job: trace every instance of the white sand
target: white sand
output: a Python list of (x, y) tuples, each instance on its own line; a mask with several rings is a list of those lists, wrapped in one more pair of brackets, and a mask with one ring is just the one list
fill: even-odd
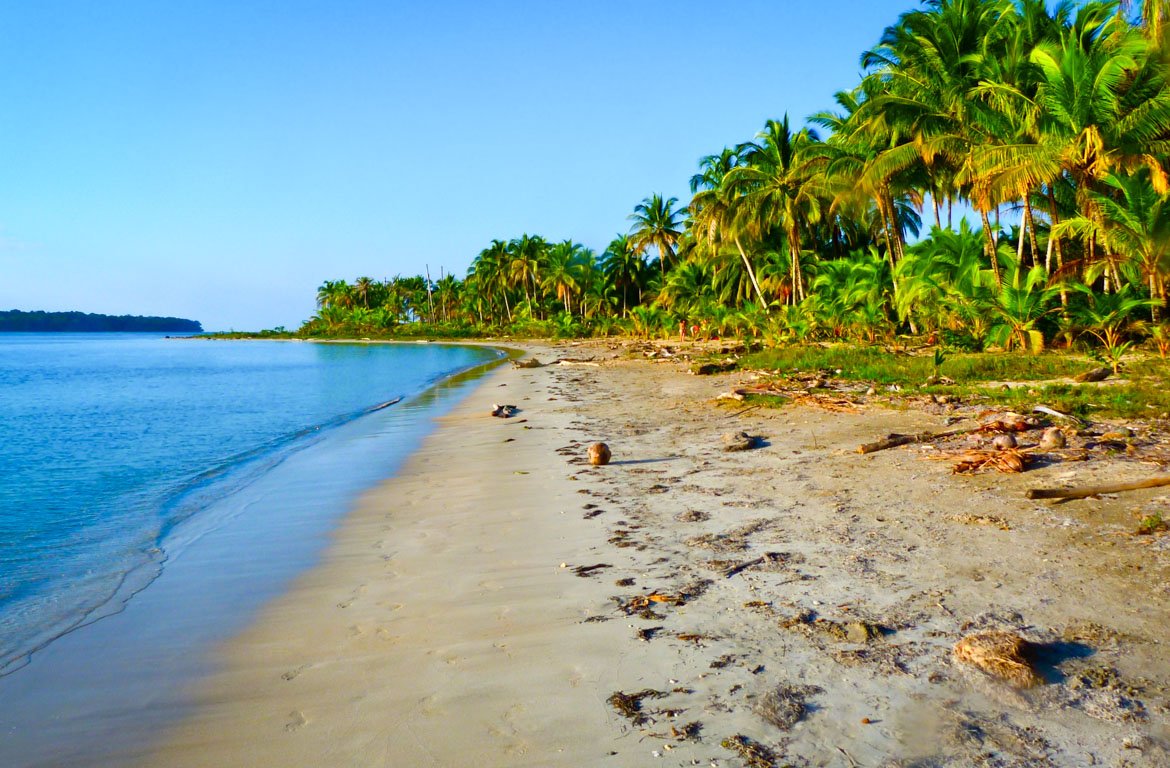
[[(917, 446), (861, 458), (848, 450), (889, 431), (940, 427), (938, 416), (884, 409), (849, 416), (795, 408), (731, 416), (708, 402), (735, 377), (686, 377), (675, 365), (607, 361), (602, 365), (498, 370), (442, 424), (400, 475), (367, 496), (338, 533), (324, 561), (223, 650), (222, 670), (199, 685), (197, 711), (169, 732), (146, 764), (160, 766), (429, 766), (743, 765), (723, 741), (740, 733), (774, 751), (779, 765), (1167, 765), (1170, 668), (1163, 643), (1170, 618), (1168, 548), (1119, 534), (1133, 527), (1133, 511), (1158, 502), (1156, 491), (1056, 507), (1023, 501), (1021, 490), (1035, 483), (1141, 474), (1140, 466), (1062, 465), (1015, 476), (951, 477), (945, 463), (923, 461)], [(949, 647), (969, 629), (984, 626), (1009, 626), (1048, 648), (1049, 684), (1023, 695), (954, 665)], [(808, 704), (795, 723), (777, 728), (756, 714), (760, 697), (781, 685)], [(648, 721), (634, 725), (606, 703), (611, 694), (650, 688), (667, 695), (642, 701)], [(687, 596), (685, 605), (652, 604), (657, 617), (626, 616), (614, 601), (652, 593)], [(722, 453), (719, 435), (739, 428), (766, 435), (771, 445), (746, 453)], [(853, 643), (827, 630), (860, 619), (885, 628), (881, 639)], [(613, 445), (615, 465), (597, 470), (582, 464), (586, 445), (599, 437)], [(726, 577), (716, 568), (774, 553), (768, 564)], [(488, 417), (491, 402), (516, 403), (523, 412), (509, 421)], [(1002, 517), (1008, 528), (969, 524), (972, 513)], [(699, 741), (683, 741), (672, 734), (698, 722)], [(611, 565), (579, 579), (572, 566)], [(795, 620), (808, 610), (821, 622)]]

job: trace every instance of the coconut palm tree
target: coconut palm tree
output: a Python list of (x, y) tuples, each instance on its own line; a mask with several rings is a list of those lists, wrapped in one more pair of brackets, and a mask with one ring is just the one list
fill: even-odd
[(673, 262), (676, 246), (683, 233), (684, 217), (684, 209), (674, 207), (678, 204), (677, 198), (664, 199), (660, 194), (654, 194), (637, 205), (629, 217), (634, 223), (630, 233), (630, 239), (634, 246), (643, 252), (652, 247), (657, 251), (661, 272), (664, 279), (668, 266), (668, 262)]
[(801, 266), (802, 240), (807, 228), (821, 217), (822, 203), (812, 177), (803, 164), (803, 154), (820, 139), (814, 131), (805, 128), (793, 133), (786, 114), (782, 121), (769, 120), (754, 142), (746, 146), (743, 154), (744, 164), (730, 170), (725, 177), (729, 222), (733, 237), (747, 236), (758, 242), (765, 240), (774, 229), (779, 229), (786, 239), (790, 260), (791, 300), (798, 303), (805, 295)]
[[(619, 234), (609, 243), (601, 258), (601, 271), (605, 278), (614, 287), (621, 299), (622, 317), (627, 316), (630, 305), (642, 304), (646, 280), (647, 265), (641, 253), (630, 236)], [(631, 300), (636, 296), (636, 301)]]

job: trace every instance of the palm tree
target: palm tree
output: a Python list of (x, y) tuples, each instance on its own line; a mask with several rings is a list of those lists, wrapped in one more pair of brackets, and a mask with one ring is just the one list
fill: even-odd
[(372, 279), (366, 276), (358, 277), (354, 284), (353, 289), (354, 296), (359, 300), (364, 308), (369, 309), (371, 295), (374, 290), (375, 283)]
[(793, 134), (786, 114), (782, 121), (769, 120), (755, 142), (744, 150), (744, 164), (729, 170), (725, 177), (729, 211), (728, 216), (734, 236), (745, 235), (762, 242), (774, 229), (779, 229), (786, 239), (790, 260), (789, 269), (792, 302), (798, 302), (805, 297), (801, 266), (802, 238), (807, 227), (820, 217), (822, 205), (814, 181), (803, 164), (803, 153), (820, 140), (815, 132), (805, 128)]
[(630, 303), (631, 292), (637, 296), (637, 304), (641, 304), (646, 283), (646, 264), (641, 253), (630, 236), (619, 234), (610, 242), (601, 258), (601, 269), (604, 276), (621, 296), (622, 315), (627, 316)]
[(1137, 280), (1145, 283), (1151, 298), (1157, 300), (1151, 303), (1152, 320), (1158, 322), (1166, 303), (1166, 277), (1170, 269), (1170, 197), (1155, 192), (1148, 171), (1143, 169), (1129, 176), (1112, 173), (1103, 181), (1101, 191), (1090, 193), (1089, 201), (1098, 214), (1093, 217), (1080, 215), (1062, 222), (1053, 233), (1082, 240), (1096, 240), (1105, 255), (1088, 275), (1091, 281), (1096, 270), (1111, 270), (1118, 274), (1136, 270)]
[(353, 293), (350, 285), (344, 280), (337, 281), (325, 281), (317, 290), (317, 305), (322, 308), (329, 308), (333, 307), (347, 309), (354, 307)]
[[(543, 287), (554, 292), (558, 300), (562, 302), (568, 315), (572, 315), (572, 294), (580, 290), (585, 266), (587, 249), (569, 239), (552, 246), (548, 251), (542, 283)], [(591, 260), (592, 255), (589, 251), (588, 256)]]
[(634, 223), (630, 233), (630, 239), (634, 246), (643, 252), (652, 246), (657, 251), (661, 271), (664, 279), (669, 262), (673, 261), (675, 253), (674, 249), (683, 233), (683, 209), (675, 207), (678, 202), (677, 198), (664, 199), (660, 194), (654, 194), (637, 205), (629, 217)]

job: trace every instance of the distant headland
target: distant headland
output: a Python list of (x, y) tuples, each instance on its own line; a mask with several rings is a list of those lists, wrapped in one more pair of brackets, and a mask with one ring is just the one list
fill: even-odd
[(193, 320), (171, 317), (137, 316), (117, 316), (76, 312), (55, 312), (10, 310), (0, 312), (0, 332), (167, 332), (202, 333), (202, 323)]

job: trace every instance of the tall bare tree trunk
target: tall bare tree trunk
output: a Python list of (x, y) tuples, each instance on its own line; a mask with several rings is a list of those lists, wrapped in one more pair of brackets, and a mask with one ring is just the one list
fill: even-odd
[(1037, 265), (1038, 243), (1035, 228), (1035, 221), (1031, 204), (1026, 195), (1024, 196), (1024, 221), (1028, 234), (1033, 267)]
[[(1064, 266), (1062, 248), (1059, 239), (1050, 232), (1050, 245), (1055, 254), (1058, 274), (1063, 272)], [(1054, 229), (1059, 222), (1059, 213), (1056, 199), (1051, 185), (1048, 186), (1048, 194), (1051, 224)], [(1060, 294), (1063, 314), (1067, 316), (1068, 300), (1068, 294), (1067, 289), (1062, 280), (1060, 284)]]
[(996, 246), (994, 238), (991, 232), (991, 225), (988, 212), (985, 207), (980, 206), (980, 213), (981, 219), (984, 230), (984, 244), (985, 254), (989, 259), (997, 288), (1002, 285), (1002, 281), (1000, 273), (996, 251)]
[(743, 261), (752, 285), (761, 304), (766, 314), (768, 313), (768, 305), (763, 295), (755, 275), (754, 271), (738, 237), (733, 239)]

